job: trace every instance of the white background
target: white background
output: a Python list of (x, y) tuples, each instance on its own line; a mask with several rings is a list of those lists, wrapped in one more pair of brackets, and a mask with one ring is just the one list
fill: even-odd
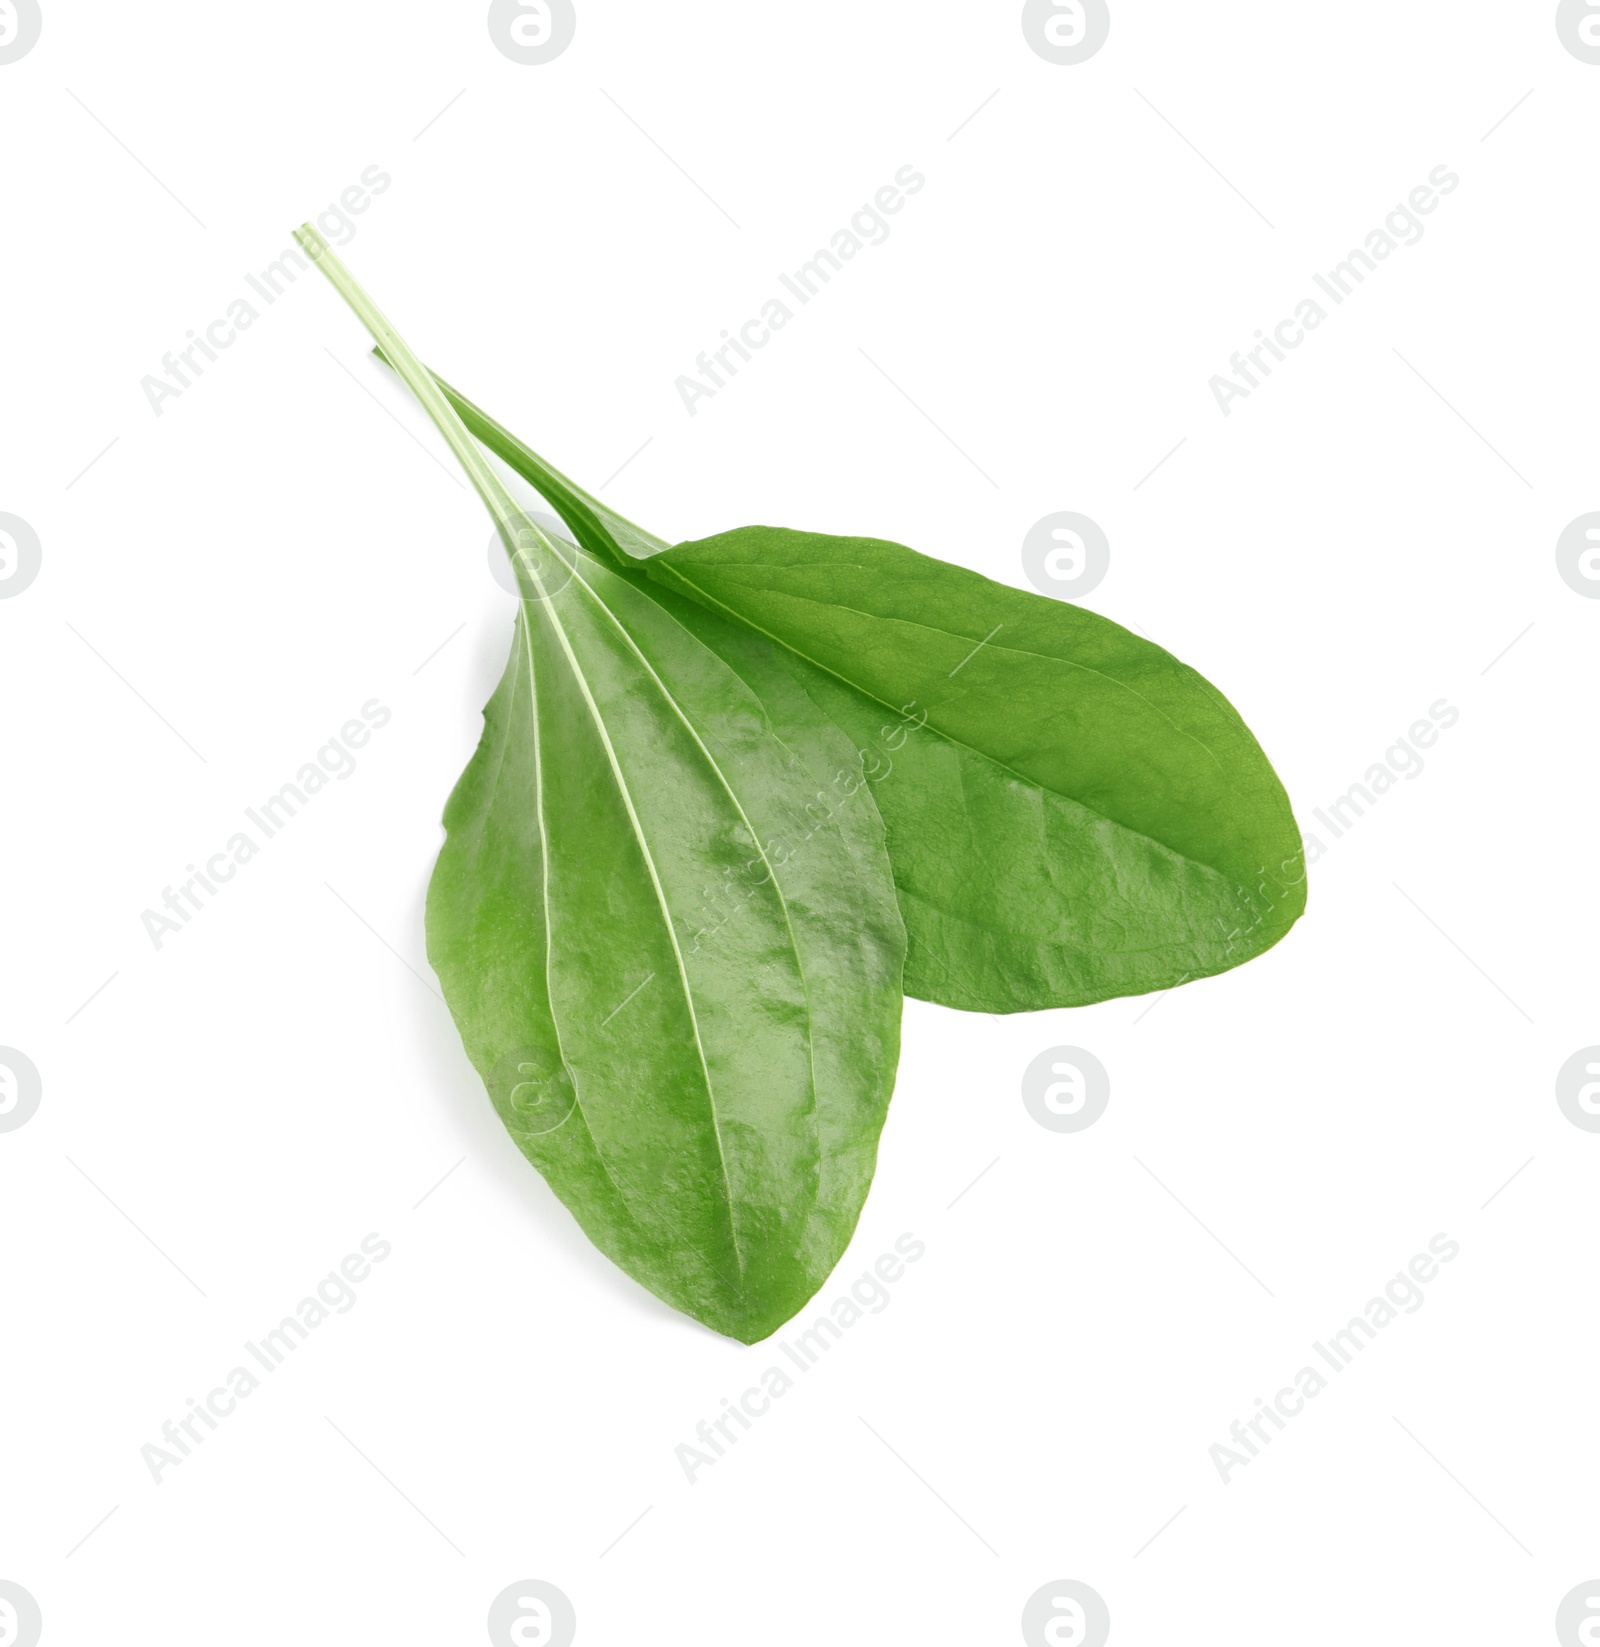
[[(0, 611), (4, 782), (0, 1036), (43, 1072), (40, 1112), (0, 1140), (0, 1574), (39, 1600), (47, 1643), (474, 1643), (500, 1590), (537, 1577), (573, 1599), (580, 1643), (1015, 1642), (1027, 1597), (1066, 1577), (1106, 1598), (1115, 1643), (1543, 1643), (1563, 1595), (1596, 1576), (1595, 1274), (1600, 1143), (1557, 1109), (1556, 1070), (1600, 1035), (1595, 999), (1595, 640), (1600, 611), (1556, 575), (1556, 536), (1599, 501), (1594, 177), (1600, 73), (1562, 48), (1550, 6), (1115, 2), (1108, 46), (1081, 67), (1053, 67), (1027, 48), (1015, 5), (580, 1), (576, 43), (551, 65), (519, 67), (493, 49), (481, 6), (45, 2), (40, 45), (0, 73), (0, 506), (38, 531), (43, 571)], [(424, 357), (586, 485), (615, 506), (671, 540), (757, 521), (889, 537), (1020, 585), (1022, 535), (1051, 510), (1088, 513), (1111, 538), (1111, 573), (1087, 604), (1143, 629), (1212, 678), (1244, 712), (1322, 845), (1305, 921), (1264, 959), (1162, 998), (999, 1020), (907, 1003), (903, 1062), (874, 1192), (820, 1310), (908, 1230), (927, 1255), (728, 1456), (689, 1485), (673, 1451), (779, 1356), (723, 1341), (659, 1305), (599, 1258), (500, 1129), (424, 963), (421, 905), (449, 793), (505, 656), (512, 608), (487, 573), (488, 520), (329, 286), (307, 274), (158, 418), (140, 387), (369, 165), (393, 178), (342, 255)], [(739, 379), (688, 417), (673, 384), (907, 163), (928, 186)], [(1224, 419), (1207, 383), (1442, 164), (1461, 186), (1274, 377)], [(139, 1455), (371, 1231), (394, 1250), (333, 1319), (158, 1487)], [(394, 718), (329, 789), (158, 952), (139, 918), (374, 697)], [(1226, 1486), (1208, 1453), (1441, 1231), (1462, 1249), (1406, 1314)], [(1060, 1044), (1089, 1047), (1111, 1071), (1111, 1107), (1089, 1132), (1047, 1133), (1022, 1108), (1021, 1071)], [(1461, 719), (1342, 840), (1315, 820), (1441, 698)]]

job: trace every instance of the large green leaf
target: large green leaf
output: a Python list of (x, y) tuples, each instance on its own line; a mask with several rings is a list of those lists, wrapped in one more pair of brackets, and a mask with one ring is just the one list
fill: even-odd
[(853, 741), (874, 783), (908, 934), (906, 993), (952, 1006), (1001, 1012), (1074, 1005), (1165, 988), (1239, 965), (1277, 943), (1305, 909), (1305, 871), (1300, 836), (1278, 776), (1237, 712), (1203, 677), (1161, 648), (1090, 611), (998, 583), (893, 543), (754, 527), (672, 547), (607, 510), (454, 390), (441, 384), (475, 436), (538, 488), (591, 552), (644, 567), (654, 580), (778, 643), (797, 679)]
[(1278, 778), (1238, 713), (1200, 676), (1159, 647), (1084, 609), (1016, 590), (890, 542), (755, 527), (675, 547), (646, 563), (651, 575), (781, 642), (813, 667), (806, 685), (862, 750), (878, 750), (894, 767), (876, 786), (908, 931), (907, 992), (952, 1005), (999, 1011), (1074, 1004), (1157, 989), (1228, 969), (1278, 941), (1305, 907), (1300, 837)]
[(847, 1246), (869, 1187), (897, 1064), (905, 941), (881, 824), (847, 740), (783, 668), (749, 661), (769, 644), (621, 567), (553, 543), (515, 504), (428, 374), (312, 229), (298, 237), (361, 318), (434, 420), (494, 515), (523, 594), (508, 667), (485, 713), (484, 737), (445, 810), (447, 837), (428, 890), (427, 947), (466, 1047), (511, 1135), (600, 1249), (658, 1296), (724, 1334), (751, 1343), (772, 1333), (812, 1298)]
[[(428, 950), (467, 1047), (511, 1135), (604, 1252), (663, 1299), (722, 1332), (750, 1343), (771, 1333), (811, 1298), (847, 1245), (869, 1186), (897, 1059), (903, 938), (879, 820), (868, 795), (835, 785), (853, 751), (792, 680), (768, 668), (761, 697), (674, 615), (674, 600), (574, 550), (572, 579), (549, 599), (524, 601), (506, 674), (486, 711), (484, 739), (445, 810), (446, 839), (428, 892)], [(717, 639), (733, 655), (761, 643), (734, 630)]]

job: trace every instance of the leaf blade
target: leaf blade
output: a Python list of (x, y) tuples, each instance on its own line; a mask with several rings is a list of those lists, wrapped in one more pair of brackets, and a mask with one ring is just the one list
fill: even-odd
[[(513, 1138), (600, 1248), (644, 1286), (708, 1326), (749, 1343), (770, 1334), (813, 1296), (848, 1244), (870, 1184), (898, 1058), (905, 939), (878, 814), (865, 793), (853, 805), (827, 806), (802, 835), (790, 823), (849, 750), (836, 728), (777, 671), (757, 690), (723, 662), (698, 611), (694, 630), (677, 619), (684, 602), (606, 555), (561, 554), (513, 500), (425, 369), (309, 225), (298, 235), (433, 417), (495, 519), (523, 590), (511, 659), (485, 711), (484, 736), (445, 809), (446, 839), (428, 889), (428, 949), (465, 1044)], [(705, 920), (703, 880), (719, 874), (737, 897), (727, 915)]]
[[(1201, 676), (1155, 645), (1090, 612), (1020, 591), (883, 541), (747, 528), (670, 549), (647, 563), (648, 572), (787, 645), (794, 657), (855, 692), (852, 698), (807, 678), (839, 724), (861, 738), (872, 730), (861, 696), (885, 712), (914, 701), (960, 773), (941, 777), (932, 751), (909, 743), (899, 771), (876, 787), (903, 897), (944, 913), (940, 932), (909, 913), (908, 993), (990, 1011), (1077, 1004), (1227, 970), (1279, 941), (1305, 908), (1300, 837), (1280, 782), (1237, 711)], [(997, 832), (1010, 849), (985, 866), (1006, 871), (973, 888), (971, 869), (930, 848), (932, 811), (954, 785), (999, 819), (1019, 784), (1035, 796), (1043, 842), (1033, 851), (1022, 819)], [(1012, 920), (985, 945), (985, 912), (999, 908)], [(1081, 914), (1084, 901), (1108, 914), (1099, 928)]]
[[(893, 760), (893, 770), (874, 785), (909, 935), (906, 993), (962, 1009), (1007, 1012), (1082, 1004), (1161, 989), (1230, 970), (1280, 942), (1305, 909), (1304, 847), (1283, 787), (1239, 713), (1206, 679), (1170, 654), (1095, 613), (1002, 585), (895, 544), (753, 528), (674, 548), (616, 516), (441, 380), (475, 435), (540, 491), (592, 552), (639, 566), (655, 580), (772, 642), (804, 689), (859, 748)], [(978, 709), (976, 716), (939, 715), (931, 732), (884, 751), (884, 734), (912, 699), (941, 701), (939, 669)], [(1078, 721), (1052, 712), (1050, 733), (1033, 752), (1003, 737), (1005, 709), (1020, 698), (1077, 703)], [(1105, 758), (1075, 771), (1035, 757), (1093, 747)], [(994, 669), (996, 630), (1005, 656), (1020, 633), (1033, 649)], [(1129, 768), (1146, 781), (1145, 806), (1128, 789)], [(1082, 725), (1093, 712), (1109, 716), (1111, 732)], [(1194, 769), (1194, 758), (1217, 768), (1209, 784)], [(896, 624), (902, 632), (892, 648), (878, 642)]]
[[(816, 793), (814, 782), (771, 782), (778, 767), (799, 776), (754, 695), (701, 644), (685, 659), (680, 627), (656, 591), (629, 588), (630, 610), (612, 613), (615, 673), (596, 661), (593, 637), (576, 633), (531, 647), (545, 705), (537, 714), (543, 744), (572, 723), (570, 696), (584, 696), (614, 755), (613, 834), (573, 773), (593, 770), (583, 748), (552, 762), (564, 776), (543, 791), (546, 933), (571, 983), (553, 990), (548, 1010), (593, 1150), (521, 1126), (499, 1071), (526, 1030), (496, 1009), (481, 1023), (471, 1003), (502, 995), (495, 957), (506, 953), (498, 923), (479, 921), (474, 904), (483, 868), (457, 859), (475, 838), (471, 810), (452, 798), (447, 841), (429, 898), (429, 950), (469, 1049), (516, 1140), (601, 1248), (658, 1294), (732, 1337), (765, 1336), (813, 1295), (853, 1231), (870, 1178), (898, 1049), (898, 988), (904, 941), (877, 818), (866, 796), (852, 815), (840, 808), (791, 864), (775, 864), (767, 847), (787, 800)], [(739, 908), (713, 931), (686, 918), (697, 857), (721, 853), (725, 868), (761, 861)], [(672, 860), (644, 869), (625, 907), (614, 884), (599, 922), (585, 868), (600, 854), (615, 877), (627, 854), (614, 843), (621, 832)], [(662, 772), (698, 758), (708, 792), (721, 791), (722, 803), (660, 805)], [(805, 703), (788, 734), (816, 741), (832, 759), (849, 751)], [(641, 1142), (635, 1117), (616, 1097), (653, 1079), (651, 1136)], [(580, 557), (570, 591), (604, 582), (612, 605), (627, 586), (619, 576)], [(656, 680), (659, 704), (672, 692), (679, 737), (639, 711)], [(607, 988), (628, 1014), (602, 1022), (588, 1003)], [(850, 888), (850, 896), (818, 910), (818, 888), (828, 880)], [(492, 729), (468, 773), (501, 755)], [(692, 1042), (699, 1073), (662, 1050)], [(691, 1027), (708, 1000), (717, 1022), (714, 1035)], [(709, 670), (725, 695), (709, 703), (703, 677)], [(535, 610), (521, 620), (531, 634), (549, 615)], [(662, 918), (652, 925), (639, 912), (652, 899)], [(655, 1013), (639, 1030), (624, 1022), (643, 1010)], [(518, 875), (534, 857), (525, 846), (515, 855)], [(654, 978), (643, 994), (627, 995), (644, 974)]]

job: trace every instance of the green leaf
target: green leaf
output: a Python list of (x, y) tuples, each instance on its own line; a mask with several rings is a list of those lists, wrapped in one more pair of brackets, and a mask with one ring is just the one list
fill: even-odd
[[(524, 602), (507, 671), (486, 712), (484, 739), (445, 810), (447, 838), (428, 892), (428, 949), (466, 1044), (511, 1135), (606, 1254), (659, 1296), (721, 1332), (751, 1343), (777, 1329), (812, 1296), (845, 1249), (868, 1190), (897, 1060), (903, 938), (878, 817), (852, 766), (850, 747), (793, 682), (769, 668), (759, 697), (674, 614), (675, 601), (572, 551), (573, 578), (549, 600)], [(718, 638), (730, 654), (761, 643), (736, 631)]]
[(893, 764), (875, 788), (908, 930), (907, 992), (949, 1005), (999, 1012), (1078, 1004), (1157, 989), (1229, 969), (1278, 942), (1305, 908), (1302, 843), (1281, 783), (1238, 713), (1204, 679), (1161, 648), (1084, 609), (1014, 589), (890, 542), (753, 527), (678, 546), (646, 562), (650, 575), (782, 643), (807, 664), (806, 687), (859, 747)]
[(791, 670), (860, 752), (885, 824), (908, 940), (906, 993), (955, 1007), (1001, 1012), (1068, 1006), (1167, 988), (1232, 968), (1272, 947), (1305, 909), (1305, 866), (1299, 832), (1278, 776), (1237, 712), (1202, 676), (1159, 647), (1088, 610), (996, 583), (893, 543), (754, 527), (673, 548), (608, 511), (451, 388), (441, 384), (476, 437), (538, 488), (592, 553), (642, 565), (654, 580), (778, 643)]
[(846, 740), (783, 668), (750, 661), (771, 646), (629, 571), (550, 541), (510, 498), (424, 370), (319, 239), (303, 239), (455, 448), (499, 525), (524, 593), (507, 670), (486, 710), (483, 739), (445, 809), (446, 840), (428, 890), (428, 951), (469, 1053), (511, 1135), (600, 1249), (655, 1294), (718, 1331), (748, 1343), (770, 1335), (814, 1295), (848, 1244), (870, 1184), (898, 1057), (904, 939), (879, 817)]

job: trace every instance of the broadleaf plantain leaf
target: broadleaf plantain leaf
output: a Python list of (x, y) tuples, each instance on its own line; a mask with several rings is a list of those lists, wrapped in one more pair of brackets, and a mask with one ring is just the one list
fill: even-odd
[[(769, 668), (761, 698), (675, 615), (673, 599), (572, 550), (572, 579), (546, 601), (524, 601), (506, 673), (486, 712), (484, 739), (445, 810), (447, 838), (428, 891), (428, 950), (467, 1047), (510, 1133), (603, 1252), (662, 1298), (729, 1336), (751, 1343), (775, 1330), (811, 1297), (845, 1249), (869, 1187), (897, 1060), (903, 936), (877, 812), (851, 766), (852, 749), (793, 682)], [(729, 652), (761, 643), (735, 631), (721, 639)]]
[(1077, 1004), (1164, 988), (1229, 969), (1278, 942), (1305, 907), (1302, 841), (1280, 781), (1238, 713), (1202, 677), (1161, 648), (1088, 610), (1008, 587), (891, 542), (753, 527), (674, 547), (646, 563), (652, 577), (782, 643), (808, 666), (806, 687), (863, 751), (881, 750), (894, 768), (875, 784), (908, 931), (907, 993), (950, 1005), (998, 1012)]
[(653, 580), (775, 642), (796, 679), (856, 745), (884, 822), (908, 939), (906, 993), (950, 1006), (1001, 1013), (1073, 1005), (1162, 989), (1232, 968), (1272, 947), (1305, 909), (1305, 865), (1299, 832), (1281, 782), (1239, 714), (1204, 678), (1163, 649), (1089, 610), (1009, 587), (891, 542), (752, 527), (672, 547), (609, 511), (441, 380), (471, 432), (540, 491), (592, 553), (643, 567)]
[(509, 666), (486, 710), (484, 737), (445, 810), (447, 837), (428, 890), (428, 950), (467, 1049), (513, 1138), (600, 1249), (653, 1293), (721, 1333), (751, 1343), (774, 1332), (815, 1294), (849, 1242), (870, 1184), (898, 1058), (905, 939), (879, 817), (847, 740), (782, 667), (748, 665), (767, 644), (624, 568), (551, 541), (515, 504), (427, 373), (310, 226), (298, 235), (428, 411), (495, 517), (523, 593)]

